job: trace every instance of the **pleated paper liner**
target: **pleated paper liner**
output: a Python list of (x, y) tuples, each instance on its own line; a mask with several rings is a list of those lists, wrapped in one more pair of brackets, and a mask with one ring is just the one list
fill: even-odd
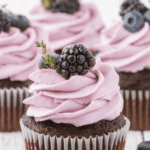
[(124, 150), (127, 133), (128, 133), (130, 125), (130, 121), (125, 117), (126, 123), (123, 128), (116, 130), (118, 131), (109, 132), (108, 135), (98, 136), (94, 137), (90, 136), (89, 138), (82, 137), (80, 140), (78, 137), (72, 138), (69, 136), (65, 138), (62, 136), (60, 137), (47, 135), (41, 134), (43, 133), (40, 134), (31, 130), (25, 126), (24, 125), (21, 118), (20, 123), (20, 124), (24, 140), (25, 144), (25, 149), (28, 150)]
[(8, 88), (0, 89), (0, 131), (8, 131), (6, 132), (13, 131), (21, 131), (19, 121), (22, 116), (26, 111), (27, 107), (27, 105), (24, 105), (23, 102), (24, 99), (30, 96), (29, 91), (27, 87), (22, 87), (24, 88), (14, 88), (6, 89)]
[(150, 130), (150, 91), (148, 90), (143, 91), (141, 90), (121, 90), (121, 94), (123, 95), (124, 101), (124, 106), (123, 115), (125, 115), (131, 122), (131, 130)]

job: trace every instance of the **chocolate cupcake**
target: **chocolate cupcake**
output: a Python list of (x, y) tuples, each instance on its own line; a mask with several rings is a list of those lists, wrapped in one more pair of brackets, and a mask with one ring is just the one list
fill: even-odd
[(4, 12), (0, 10), (0, 64), (0, 72), (1, 70), (0, 77), (0, 131), (15, 131), (20, 130), (19, 121), (20, 118), (26, 110), (26, 106), (22, 104), (23, 99), (29, 97), (30, 95), (28, 88), (30, 86), (32, 82), (28, 78), (29, 74), (33, 72), (34, 71), (38, 70), (38, 62), (41, 56), (37, 49), (35, 45), (36, 33), (33, 29), (29, 27), (28, 20), (26, 20), (26, 17), (19, 15), (15, 15), (9, 12)]
[[(33, 149), (63, 149), (67, 150), (76, 149), (98, 149), (123, 150), (125, 145), (126, 138), (130, 125), (130, 123), (128, 119), (120, 114), (123, 108), (123, 99), (120, 94), (118, 85), (119, 77), (115, 71), (111, 66), (104, 64), (98, 58), (95, 63), (94, 61), (90, 64), (89, 57), (94, 59), (92, 55), (90, 56), (88, 50), (82, 45), (76, 45), (72, 55), (76, 55), (77, 59), (77, 62), (71, 63), (72, 68), (78, 66), (79, 62), (81, 67), (86, 61), (89, 66), (88, 71), (80, 73), (78, 69), (76, 70), (75, 74), (69, 73), (70, 69), (64, 71), (64, 65), (62, 65), (62, 70), (60, 74), (58, 74), (59, 63), (62, 56), (56, 62), (56, 66), (52, 67), (52, 63), (49, 66), (50, 68), (56, 68), (56, 70), (52, 69), (42, 69), (31, 74), (29, 78), (34, 82), (31, 86), (30, 91), (35, 94), (31, 97), (24, 100), (25, 104), (29, 105), (29, 107), (26, 114), (24, 114), (20, 121), (22, 131), (26, 149), (30, 150)], [(63, 49), (63, 53), (67, 53), (69, 55), (72, 45)], [(57, 57), (51, 56), (51, 63)], [(80, 54), (83, 62), (77, 58)], [(68, 71), (69, 77), (63, 74)], [(45, 56), (44, 61), (46, 60), (49, 56)], [(78, 54), (76, 53), (78, 49)], [(85, 60), (82, 58), (85, 57)]]
[(33, 28), (34, 28), (37, 34), (37, 40), (39, 41), (44, 40), (47, 44), (47, 48), (49, 48), (59, 54), (61, 54), (62, 49), (66, 46), (69, 45), (73, 44), (77, 44), (79, 43), (84, 45), (91, 51), (100, 51), (100, 49), (99, 48), (95, 49), (95, 44), (99, 43), (99, 38), (101, 31), (105, 26), (103, 21), (96, 6), (92, 3), (81, 3), (80, 5), (80, 0), (58, 0), (60, 1), (52, 0), (42, 0), (42, 3), (31, 10), (30, 15), (30, 23), (32, 27)]
[[(105, 29), (102, 35), (101, 39), (105, 40), (105, 44), (99, 45), (102, 50), (101, 54), (98, 54), (97, 58), (100, 57), (103, 63), (107, 63), (113, 66), (120, 76), (120, 80), (119, 84), (121, 89), (121, 93), (124, 99), (124, 107), (123, 114), (128, 117), (131, 121), (131, 130), (150, 130), (150, 102), (149, 104), (150, 98), (150, 91), (149, 93), (150, 87), (150, 75), (149, 77), (150, 69), (150, 42), (149, 38), (150, 32), (150, 27), (149, 22), (145, 19), (145, 14), (150, 11), (138, 1), (135, 5), (132, 1), (125, 1), (122, 6), (122, 12), (124, 12), (123, 18), (124, 22), (116, 22), (112, 27)], [(124, 8), (127, 3), (131, 4), (126, 9)], [(140, 22), (138, 21), (142, 19), (145, 21)], [(144, 9), (138, 9), (142, 7)], [(132, 19), (131, 24), (129, 23)], [(140, 27), (141, 28), (137, 28), (137, 26)], [(131, 8), (132, 5), (132, 10)]]

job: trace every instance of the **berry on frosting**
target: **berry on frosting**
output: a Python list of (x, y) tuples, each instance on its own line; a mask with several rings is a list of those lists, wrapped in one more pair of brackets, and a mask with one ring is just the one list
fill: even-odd
[(61, 12), (61, 13), (65, 13), (72, 14), (78, 11), (80, 7), (79, 1), (77, 0), (42, 0), (42, 3), (45, 8), (48, 9), (54, 13)]
[(145, 4), (139, 3), (135, 6), (135, 9), (139, 12), (144, 15), (144, 13), (149, 9), (145, 6), (143, 5)]
[[(122, 17), (124, 21), (124, 26), (128, 31), (133, 33), (138, 31), (143, 28), (144, 24), (144, 21), (150, 22), (149, 21), (148, 13), (145, 12), (148, 12), (148, 8), (142, 4), (139, 0), (126, 0), (121, 6), (121, 10), (120, 14)], [(145, 21), (144, 19), (145, 17)]]
[(47, 69), (45, 68), (51, 69), (55, 69), (56, 67), (56, 62), (60, 57), (60, 55), (53, 53), (46, 54), (47, 50), (46, 52), (46, 44), (43, 43), (43, 40), (41, 43), (37, 42), (36, 43), (37, 48), (38, 47), (42, 47), (43, 49), (42, 50), (44, 57), (43, 55), (39, 62), (39, 69)]
[(137, 32), (138, 31), (143, 28), (144, 24), (144, 18), (142, 14), (135, 10), (131, 11), (127, 13), (126, 14), (123, 19), (124, 21), (124, 27), (129, 31), (133, 33)]
[(26, 30), (29, 26), (30, 27), (29, 21), (25, 16), (21, 15), (16, 15), (14, 22), (15, 23), (11, 25), (20, 29), (22, 31)]
[(137, 150), (150, 150), (150, 141), (143, 141), (143, 142), (139, 144)]
[(8, 16), (1, 10), (0, 11), (0, 33), (1, 31), (8, 32), (9, 32), (10, 27), (11, 23), (10, 25), (10, 20)]
[[(4, 10), (0, 9), (0, 31), (8, 32), (10, 27), (12, 27), (10, 26), (18, 28), (22, 31), (26, 30), (29, 26), (30, 27), (29, 21), (25, 16), (21, 15), (16, 15), (6, 10), (2, 11)], [(3, 7), (5, 7), (4, 5)]]
[(71, 77), (69, 76), (78, 75), (85, 75), (87, 73), (90, 68), (94, 66), (96, 62), (95, 59), (90, 51), (87, 50), (83, 45), (79, 44), (80, 45), (70, 45), (64, 48), (60, 57), (57, 61), (56, 63), (57, 63), (56, 71), (60, 74), (62, 74), (62, 75), (65, 79), (69, 79)]
[(41, 43), (37, 42), (35, 42), (37, 47), (42, 47), (42, 49), (43, 55), (39, 62), (39, 69), (56, 69), (56, 71), (57, 73), (62, 75), (65, 79), (69, 79), (71, 77), (69, 76), (80, 75), (84, 75), (88, 72), (90, 68), (94, 66), (96, 62), (95, 58), (90, 51), (89, 51), (82, 45), (81, 44), (77, 45), (71, 45), (67, 46), (62, 50), (62, 54), (61, 55), (54, 53), (52, 53), (46, 54), (46, 43), (45, 45), (43, 41)]

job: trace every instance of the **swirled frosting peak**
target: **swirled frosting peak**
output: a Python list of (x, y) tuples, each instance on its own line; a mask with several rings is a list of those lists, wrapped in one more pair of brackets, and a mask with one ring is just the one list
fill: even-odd
[(90, 70), (85, 76), (75, 75), (77, 76), (72, 76), (69, 80), (65, 80), (61, 75), (57, 74), (55, 70), (48, 69), (44, 70), (40, 70), (32, 73), (29, 78), (35, 82), (31, 85), (30, 92), (34, 93), (34, 95), (24, 101), (25, 104), (30, 105), (27, 111), (27, 116), (34, 116), (37, 122), (51, 119), (52, 120), (57, 123), (68, 123), (72, 124), (76, 126), (81, 126), (94, 123), (100, 120), (104, 119), (108, 120), (112, 120), (119, 116), (123, 108), (123, 100), (119, 92), (119, 88), (118, 84), (119, 78), (117, 74), (114, 69), (110, 66), (101, 62), (100, 59), (97, 59), (96, 65), (92, 68)]
[(145, 68), (150, 68), (150, 27), (148, 23), (146, 22), (143, 28), (139, 31), (135, 33), (132, 33), (126, 30), (122, 22), (118, 22), (112, 26), (111, 27), (104, 30), (101, 36), (101, 40), (104, 41), (99, 43), (102, 43), (97, 46), (101, 49), (101, 53), (100, 53), (95, 57), (99, 58), (101, 58), (102, 62), (107, 63), (113, 66), (117, 71), (136, 72), (144, 69)]
[(32, 27), (36, 30), (38, 37), (38, 41), (44, 40), (47, 45), (49, 49), (55, 50), (60, 49), (68, 45), (75, 44), (80, 44), (78, 43), (85, 45), (88, 49), (93, 50), (95, 50), (94, 44), (99, 43), (99, 38), (101, 30), (102, 29), (104, 28), (104, 24), (98, 10), (97, 10), (96, 6), (92, 3), (88, 3), (86, 4), (82, 4), (80, 10), (74, 14), (72, 15), (64, 13), (53, 13), (49, 10), (45, 10), (43, 6), (40, 5), (36, 7), (31, 11), (30, 16), (30, 23)]
[(27, 80), (29, 75), (33, 72), (37, 70), (38, 70), (38, 62), (40, 58), (40, 54), (35, 46), (36, 35), (35, 31), (31, 28), (26, 29), (24, 32), (21, 32), (20, 29), (12, 27), (11, 26), (9, 33), (1, 32), (0, 33), (0, 75), (0, 79), (10, 78), (12, 80), (18, 80), (22, 81)]

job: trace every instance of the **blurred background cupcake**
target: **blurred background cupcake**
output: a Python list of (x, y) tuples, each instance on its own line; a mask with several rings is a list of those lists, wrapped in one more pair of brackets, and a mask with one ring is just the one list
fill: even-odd
[[(78, 66), (82, 67), (82, 65), (86, 60), (90, 66), (87, 73), (84, 75), (77, 71), (75, 76), (70, 73), (70, 77), (66, 80), (64, 74), (58, 74), (57, 69), (58, 66), (53, 67), (56, 69), (42, 69), (31, 74), (29, 78), (34, 82), (29, 91), (35, 94), (31, 97), (24, 100), (24, 104), (30, 105), (26, 114), (24, 114), (20, 121), (22, 131), (25, 142), (25, 148), (29, 150), (34, 149), (66, 149), (87, 149), (85, 150), (95, 149), (124, 150), (127, 133), (131, 124), (128, 119), (120, 114), (123, 108), (123, 99), (119, 91), (119, 85), (118, 87), (119, 77), (112, 66), (102, 63), (99, 58), (91, 63), (89, 61), (89, 51), (82, 45), (72, 45), (64, 48), (62, 53), (67, 53), (74, 48), (74, 53), (79, 52), (75, 57), (82, 56), (73, 63), (71, 64), (72, 68)], [(49, 67), (51, 67), (53, 63), (49, 63)], [(59, 58), (56, 62), (56, 65), (59, 61)], [(83, 57), (85, 59), (82, 64)], [(94, 56), (91, 55), (90, 58)], [(55, 59), (53, 55), (52, 58)]]
[(1, 70), (0, 77), (0, 131), (13, 131), (20, 130), (19, 123), (19, 119), (25, 111), (27, 107), (22, 104), (22, 100), (30, 96), (28, 89), (29, 85), (33, 82), (28, 79), (29, 74), (30, 74), (34, 71), (38, 70), (38, 62), (41, 55), (35, 45), (36, 36), (36, 32), (31, 28), (28, 20), (25, 16), (19, 15), (15, 15), (10, 12), (0, 9), (0, 72)]
[(53, 0), (41, 0), (41, 5), (39, 5), (32, 9), (30, 13), (30, 21), (31, 25), (36, 31), (38, 38), (37, 36), (38, 41), (44, 40), (47, 45), (47, 47), (59, 54), (61, 53), (63, 47), (70, 44), (75, 44), (80, 43), (86, 46), (89, 50), (94, 51), (99, 51), (99, 48), (95, 49), (94, 45), (99, 42), (99, 36), (101, 31), (104, 27), (104, 24), (97, 7), (91, 2), (89, 3), (80, 3), (80, 0), (59, 0), (61, 1)]
[(131, 120), (131, 129), (136, 130), (150, 130), (150, 92), (149, 94), (150, 86), (150, 44), (150, 10), (139, 1), (135, 0), (136, 1), (130, 0), (125, 0), (121, 7), (120, 15), (122, 16), (123, 22), (117, 22), (112, 26), (104, 30), (101, 37), (101, 41), (98, 46), (102, 49), (101, 53), (96, 56), (101, 58), (102, 62), (107, 63), (113, 66), (120, 76), (120, 80), (119, 84), (121, 88), (121, 92), (123, 96), (125, 101), (123, 113), (125, 115)]

